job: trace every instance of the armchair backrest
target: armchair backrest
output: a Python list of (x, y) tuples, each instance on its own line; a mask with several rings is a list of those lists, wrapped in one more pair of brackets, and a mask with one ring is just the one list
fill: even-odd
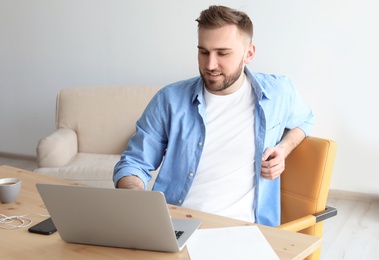
[[(299, 218), (325, 210), (330, 184), (337, 147), (336, 143), (333, 141), (315, 137), (306, 137), (303, 141), (286, 159), (285, 171), (281, 174), (281, 220), (282, 224)], [(311, 227), (301, 231), (303, 233), (317, 236), (321, 236), (323, 223), (321, 222)]]
[(161, 87), (81, 87), (61, 90), (57, 97), (56, 108), (56, 124), (57, 128), (69, 128), (76, 132), (78, 140), (78, 151), (88, 153), (115, 154), (121, 154), (124, 150), (130, 137), (135, 133), (135, 123), (143, 112), (148, 103)]

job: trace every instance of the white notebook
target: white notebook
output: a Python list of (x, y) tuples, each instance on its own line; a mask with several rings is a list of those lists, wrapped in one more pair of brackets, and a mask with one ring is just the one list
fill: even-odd
[(211, 259), (224, 260), (244, 260), (249, 259), (276, 260), (280, 259), (278, 257), (270, 245), (257, 226), (242, 226), (240, 227), (214, 228), (215, 229), (200, 229), (191, 237), (187, 244), (187, 249), (189, 253), (191, 260), (207, 260)]

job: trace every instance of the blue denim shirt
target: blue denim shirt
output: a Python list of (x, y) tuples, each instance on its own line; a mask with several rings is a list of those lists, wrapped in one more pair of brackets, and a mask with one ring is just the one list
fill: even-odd
[[(136, 133), (129, 141), (128, 145), (115, 167), (113, 179), (115, 184), (123, 177), (136, 174), (144, 183), (146, 188), (151, 178), (150, 171), (155, 170), (161, 165), (161, 167), (153, 188), (164, 193), (168, 203), (180, 206), (183, 202), (194, 180), (206, 137), (205, 123), (205, 105), (203, 93), (203, 82), (200, 76), (190, 79), (174, 83), (163, 88), (155, 95), (136, 124)], [(281, 140), (284, 130), (299, 127), (308, 135), (313, 126), (313, 115), (311, 110), (301, 97), (287, 77), (256, 73), (252, 73), (249, 69), (245, 68), (245, 73), (250, 79), (256, 98), (255, 118), (256, 150), (255, 154), (256, 190), (254, 205), (256, 222), (264, 225), (275, 226), (280, 225), (280, 178), (273, 180), (267, 180), (260, 177), (261, 160), (264, 151), (267, 147), (274, 146)]]

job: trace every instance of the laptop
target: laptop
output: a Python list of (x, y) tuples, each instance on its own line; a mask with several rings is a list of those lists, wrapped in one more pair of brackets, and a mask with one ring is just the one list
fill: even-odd
[(73, 243), (146, 250), (170, 252), (179, 252), (184, 247), (185, 243), (200, 225), (202, 221), (190, 219), (171, 219), (164, 194), (156, 191), (147, 191), (118, 189), (52, 184), (35, 184), (62, 240)]

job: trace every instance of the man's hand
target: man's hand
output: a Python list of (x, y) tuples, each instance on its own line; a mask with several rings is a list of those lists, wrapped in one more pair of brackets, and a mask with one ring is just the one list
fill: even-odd
[(142, 180), (138, 177), (133, 175), (129, 176), (127, 176), (120, 179), (117, 184), (117, 188), (131, 189), (136, 190), (144, 190), (144, 184)]
[(264, 152), (262, 157), (261, 176), (266, 179), (271, 180), (275, 179), (281, 175), (285, 168), (285, 160), (287, 156), (291, 153), (293, 149), (299, 145), (305, 137), (305, 133), (299, 128), (295, 128), (290, 130), (286, 131), (281, 141), (274, 147), (268, 147)]
[(262, 158), (261, 175), (264, 179), (272, 180), (280, 176), (283, 171), (284, 171), (285, 167), (285, 157), (283, 149), (279, 149), (281, 148), (277, 146), (273, 147), (270, 147), (266, 149), (264, 153)]

